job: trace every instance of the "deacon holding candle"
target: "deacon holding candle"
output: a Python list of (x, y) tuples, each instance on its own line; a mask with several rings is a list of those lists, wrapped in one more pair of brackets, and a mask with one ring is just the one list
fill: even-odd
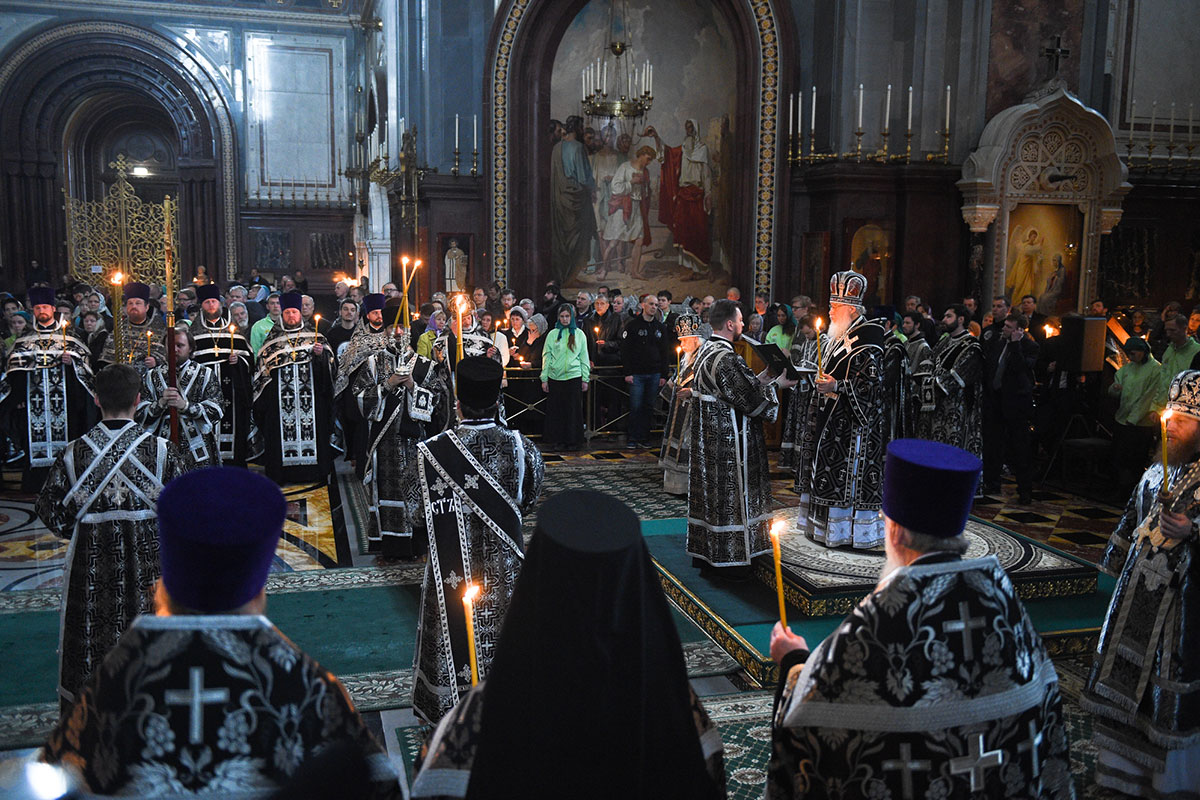
[(751, 559), (771, 550), (768, 532), (772, 494), (762, 422), (774, 422), (779, 411), (776, 384), (787, 387), (796, 385), (782, 376), (776, 378), (765, 371), (756, 376), (732, 345), (741, 336), (744, 326), (741, 309), (735, 301), (721, 300), (711, 305), (709, 322), (714, 332), (696, 355), (691, 384), (691, 445), (689, 478), (687, 551), (702, 574), (735, 578), (749, 576)]
[(1200, 729), (1200, 659), (1195, 658), (1200, 630), (1200, 537), (1200, 371), (1184, 370), (1170, 380), (1163, 417), (1166, 464), (1152, 463), (1139, 480), (1098, 564), (1101, 570), (1117, 579), (1080, 703), (1094, 717), (1094, 742), (1099, 747), (1097, 784), (1121, 793), (1131, 786), (1153, 787), (1158, 797), (1185, 797), (1196, 792), (1197, 749), (1188, 732)]
[(829, 326), (806, 424), (798, 443), (796, 492), (801, 495), (797, 527), (814, 540), (831, 547), (850, 546), (860, 549), (877, 547), (883, 542), (883, 526), (879, 515), (885, 420), (883, 381), (884, 330), (880, 324), (867, 319), (863, 302), (868, 288), (866, 276), (852, 270), (835, 273), (830, 282)]
[[(483, 356), (466, 356), (458, 365), (455, 391), (461, 423), (417, 445), (417, 515), (427, 531), (430, 555), (426, 562), (417, 635), (413, 703), (414, 713), (425, 722), (436, 723), (473, 685), (472, 676), (486, 680), (524, 554), (521, 517), (539, 500), (545, 467), (537, 446), (522, 434), (497, 423), (504, 369), (498, 362)], [(457, 600), (464, 580), (477, 582), (481, 590), (469, 607)], [(473, 633), (467, 626), (471, 617), (474, 623)]]

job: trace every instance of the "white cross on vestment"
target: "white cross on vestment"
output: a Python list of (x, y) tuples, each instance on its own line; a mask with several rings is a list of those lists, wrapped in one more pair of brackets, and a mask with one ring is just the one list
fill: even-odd
[(951, 775), (970, 774), (970, 788), (972, 792), (982, 791), (984, 787), (984, 770), (989, 767), (1000, 767), (1005, 761), (1005, 754), (1003, 750), (985, 751), (984, 742), (984, 734), (972, 734), (968, 740), (969, 746), (968, 755), (951, 759), (949, 766)]
[(987, 624), (984, 617), (969, 617), (968, 603), (962, 600), (959, 604), (960, 619), (943, 623), (943, 632), (947, 634), (954, 633), (961, 633), (963, 637), (963, 653), (966, 660), (972, 659), (974, 655), (972, 630), (985, 628)]
[(457, 589), (458, 584), (464, 580), (453, 571), (451, 571), (448, 576), (444, 579), (444, 583), (450, 585), (452, 589)]
[(929, 771), (931, 767), (931, 762), (927, 760), (913, 760), (910, 743), (902, 743), (900, 747), (900, 755), (899, 759), (883, 761), (882, 768), (885, 771), (901, 770), (902, 791), (904, 800), (913, 800), (913, 787), (912, 772), (917, 771)]
[(204, 677), (202, 667), (190, 667), (189, 672), (189, 689), (185, 691), (181, 690), (168, 690), (163, 694), (167, 705), (181, 705), (190, 706), (189, 735), (190, 744), (197, 745), (203, 743), (203, 708), (205, 704), (221, 703), (228, 702), (230, 697), (228, 688), (212, 689), (203, 689)]
[(1041, 745), (1043, 740), (1043, 733), (1039, 731), (1035, 722), (1031, 720), (1027, 722), (1029, 737), (1025, 742), (1018, 745), (1018, 753), (1022, 753), (1029, 752), (1031, 759), (1032, 775), (1035, 779), (1040, 773), (1040, 763), (1038, 759), (1038, 749)]
[(475, 475), (469, 475), (464, 477), (464, 486), (468, 489), (479, 489), (479, 478)]

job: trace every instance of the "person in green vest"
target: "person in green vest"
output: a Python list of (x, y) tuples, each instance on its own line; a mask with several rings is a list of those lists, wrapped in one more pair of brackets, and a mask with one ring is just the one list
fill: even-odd
[(1115, 424), (1111, 453), (1112, 470), (1120, 493), (1128, 493), (1144, 469), (1149, 451), (1158, 430), (1157, 412), (1162, 408), (1157, 402), (1160, 389), (1162, 366), (1151, 353), (1149, 344), (1140, 337), (1130, 336), (1123, 345), (1130, 361), (1117, 371), (1108, 392), (1112, 396), (1119, 398), (1119, 406), (1114, 417)]
[(1158, 397), (1156, 403), (1158, 408), (1164, 407), (1167, 401), (1167, 393), (1172, 380), (1181, 372), (1192, 368), (1193, 361), (1200, 352), (1200, 343), (1188, 336), (1187, 329), (1188, 318), (1181, 313), (1164, 321), (1164, 335), (1168, 343), (1162, 355)]
[(250, 341), (253, 352), (257, 356), (272, 329), (281, 320), (281, 309), (280, 296), (279, 292), (272, 292), (265, 301), (267, 316), (257, 322), (252, 326), (250, 334)]

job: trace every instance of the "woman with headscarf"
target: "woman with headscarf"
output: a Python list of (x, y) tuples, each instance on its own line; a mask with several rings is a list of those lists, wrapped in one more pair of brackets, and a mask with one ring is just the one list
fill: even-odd
[(725, 797), (723, 751), (718, 732), (689, 685), (678, 634), (639, 527), (638, 517), (620, 501), (599, 492), (573, 490), (554, 495), (543, 505), (511, 601), (488, 675), (438, 724), (412, 786), (411, 797), (496, 797), (648, 800), (667, 797), (706, 800)]
[(559, 444), (565, 450), (577, 450), (583, 444), (583, 392), (587, 391), (590, 374), (590, 365), (587, 336), (576, 324), (574, 307), (564, 301), (556, 311), (557, 325), (547, 334), (542, 354), (541, 382), (543, 391), (547, 395), (543, 441), (552, 448)]

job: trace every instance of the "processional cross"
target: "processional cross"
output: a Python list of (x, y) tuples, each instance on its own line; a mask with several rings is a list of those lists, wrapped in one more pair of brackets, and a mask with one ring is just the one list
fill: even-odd
[(1042, 56), (1048, 58), (1053, 73), (1052, 77), (1057, 77), (1059, 72), (1060, 62), (1071, 54), (1071, 50), (1061, 46), (1062, 40), (1062, 36), (1055, 36), (1054, 39), (1053, 47), (1044, 48), (1042, 52)]
[(163, 694), (167, 705), (184, 705), (190, 707), (189, 728), (189, 742), (194, 745), (203, 744), (203, 715), (204, 705), (208, 704), (228, 702), (230, 697), (229, 688), (211, 689), (204, 689), (203, 667), (191, 667), (189, 671), (189, 690), (168, 690)]

